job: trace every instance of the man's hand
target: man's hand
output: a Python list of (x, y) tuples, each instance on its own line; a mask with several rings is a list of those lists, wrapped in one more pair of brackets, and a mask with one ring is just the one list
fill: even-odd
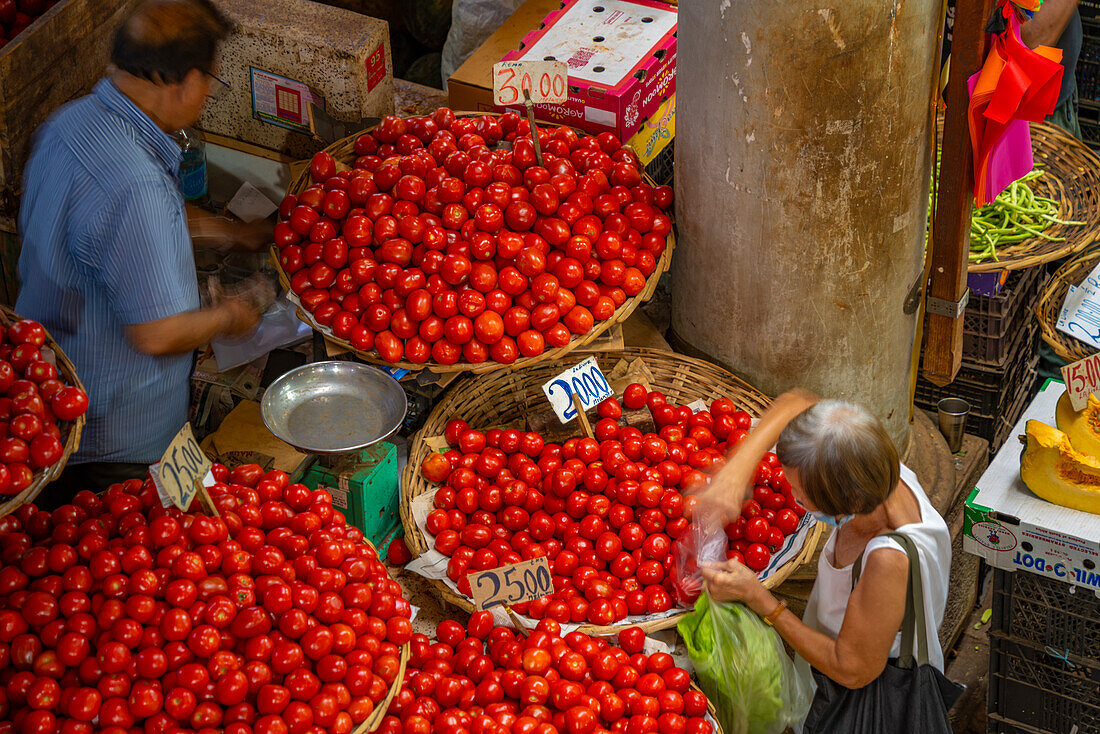
[(229, 297), (221, 301), (215, 308), (219, 311), (222, 321), (220, 333), (229, 336), (239, 336), (249, 333), (258, 323), (261, 315), (256, 310), (248, 299), (240, 297)]
[(220, 251), (234, 249), (250, 252), (258, 252), (273, 243), (273, 222), (269, 219), (258, 220), (250, 223), (218, 216), (188, 204), (187, 209), (188, 225), (192, 240), (195, 246), (215, 249)]
[(230, 239), (237, 249), (249, 252), (258, 252), (273, 244), (273, 223), (267, 218), (249, 223), (239, 222), (231, 222)]

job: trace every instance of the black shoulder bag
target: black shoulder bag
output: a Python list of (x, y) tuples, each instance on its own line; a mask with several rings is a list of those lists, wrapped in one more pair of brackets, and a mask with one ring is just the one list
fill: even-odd
[[(904, 617), (901, 630), (901, 657), (888, 662), (882, 675), (861, 689), (847, 689), (814, 669), (817, 690), (803, 729), (804, 734), (952, 734), (948, 711), (962, 693), (964, 688), (952, 682), (928, 662), (928, 643), (919, 555), (913, 541), (902, 533), (892, 532), (883, 535), (897, 541), (908, 555), (910, 572)], [(853, 588), (858, 580), (863, 558), (862, 553), (853, 568)], [(917, 644), (917, 657), (913, 657), (914, 638)]]

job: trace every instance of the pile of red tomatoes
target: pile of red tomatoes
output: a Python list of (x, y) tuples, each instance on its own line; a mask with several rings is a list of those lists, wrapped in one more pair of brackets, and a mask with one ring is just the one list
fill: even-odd
[(441, 364), (496, 362), (507, 364), (567, 345), (574, 336), (586, 334), (645, 288), (647, 278), (655, 272), (671, 229), (672, 189), (645, 184), (637, 155), (610, 133), (583, 137), (568, 127), (538, 129), (544, 165), (538, 165), (529, 125), (512, 112), (497, 116), (460, 117), (443, 107), (430, 116), (405, 119), (390, 116), (356, 141), (354, 168), (341, 171), (330, 153), (318, 153), (311, 162), (311, 186), (283, 200), (274, 235), (281, 266), (301, 303), (316, 322), (361, 351), (376, 350), (384, 361)]
[(213, 733), (236, 734), (349, 734), (384, 699), (399, 675), (400, 647), (411, 640), (410, 606), (358, 529), (346, 525), (327, 493), (288, 483), (286, 474), (249, 465), (231, 471), (215, 464), (212, 496), (221, 517), (163, 508), (151, 479), (115, 485), (100, 497), (86, 490), (51, 514), (26, 505), (0, 521), (0, 732), (55, 734)]
[(55, 364), (45, 359), (42, 350), (46, 344), (47, 334), (40, 323), (24, 319), (16, 322), (6, 329), (0, 328), (0, 457), (0, 496), (17, 495), (32, 483), (35, 472), (54, 465), (60, 460), (64, 452), (59, 423), (75, 421), (87, 411), (88, 398), (81, 388), (64, 383)]
[[(518, 612), (563, 623), (613, 624), (631, 616), (660, 614), (698, 593), (674, 562), (673, 546), (687, 531), (693, 499), (684, 493), (707, 483), (707, 472), (724, 465), (726, 452), (746, 437), (752, 418), (724, 397), (698, 412), (668, 403), (665, 395), (636, 383), (626, 387), (621, 402), (613, 397), (600, 404), (593, 438), (572, 438), (559, 445), (545, 442), (540, 434), (512, 429), (481, 432), (456, 419), (446, 425), (447, 453), (431, 453), (420, 466), (423, 477), (440, 484), (425, 524), (435, 550), (450, 558), (446, 573), (462, 593), (470, 595), (468, 574), (542, 556), (548, 558), (555, 591), (550, 596), (514, 606)], [(795, 533), (805, 512), (796, 502), (776, 456), (769, 452), (757, 467), (753, 497), (745, 502), (739, 519), (727, 526), (728, 555), (757, 571), (765, 569), (788, 535)], [(624, 408), (631, 411), (648, 407), (656, 431), (647, 433), (621, 422)]]
[(489, 612), (474, 612), (466, 628), (451, 620), (438, 624), (436, 643), (423, 635), (414, 635), (403, 687), (393, 701), (379, 729), (380, 734), (482, 734), (507, 730), (515, 734), (710, 734), (713, 726), (705, 719), (707, 700), (703, 693), (691, 687), (689, 673), (676, 665), (668, 653), (644, 654), (644, 633), (637, 626), (619, 632), (619, 645), (575, 631), (562, 635), (559, 624), (545, 619), (525, 638), (511, 628), (495, 627)]

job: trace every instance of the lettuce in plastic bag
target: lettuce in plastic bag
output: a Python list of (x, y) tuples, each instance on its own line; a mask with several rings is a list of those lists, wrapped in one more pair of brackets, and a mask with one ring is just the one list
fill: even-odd
[(797, 671), (794, 663), (787, 655), (778, 634), (757, 615), (740, 603), (726, 604), (712, 601), (705, 593), (695, 602), (695, 611), (684, 618), (677, 625), (696, 671), (700, 686), (715, 706), (718, 720), (726, 734), (779, 734), (806, 716), (813, 694), (813, 684), (807, 667)]

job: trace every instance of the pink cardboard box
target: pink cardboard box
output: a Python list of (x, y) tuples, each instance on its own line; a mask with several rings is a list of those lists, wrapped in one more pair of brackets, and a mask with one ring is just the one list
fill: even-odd
[[(569, 95), (565, 104), (535, 104), (537, 118), (573, 126), (591, 133), (613, 132), (623, 141), (630, 139), (642, 124), (675, 90), (676, 44), (676, 7), (657, 0), (568, 0), (562, 7), (545, 18), (540, 29), (527, 35), (519, 50), (509, 52), (502, 60), (559, 60), (568, 63)], [(497, 108), (524, 113), (524, 106), (520, 104)]]

